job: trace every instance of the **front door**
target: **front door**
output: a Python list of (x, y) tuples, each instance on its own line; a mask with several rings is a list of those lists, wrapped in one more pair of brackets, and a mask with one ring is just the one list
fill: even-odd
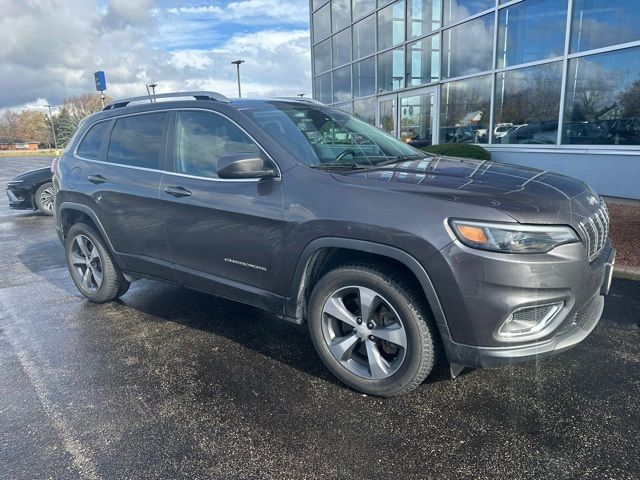
[(198, 110), (176, 111), (168, 150), (171, 158), (172, 170), (164, 175), (159, 193), (168, 211), (166, 229), (174, 268), (179, 281), (187, 286), (256, 305), (274, 311), (280, 311), (282, 307), (281, 261), (282, 251), (282, 188), (280, 179), (223, 180), (217, 176), (217, 162), (223, 155), (235, 153), (249, 153), (266, 156), (259, 146), (236, 124), (227, 117), (212, 111)]
[(400, 138), (401, 140), (414, 146), (420, 148), (434, 144), (436, 140), (437, 104), (437, 97), (435, 88), (428, 88), (402, 94), (399, 100), (399, 110), (398, 114), (399, 118)]

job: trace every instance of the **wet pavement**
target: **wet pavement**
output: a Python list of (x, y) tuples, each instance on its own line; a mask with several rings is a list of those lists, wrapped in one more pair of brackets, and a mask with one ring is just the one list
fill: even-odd
[(452, 381), (439, 374), (408, 396), (386, 400), (363, 396), (342, 386), (328, 373), (315, 354), (305, 327), (285, 323), (255, 309), (174, 286), (148, 280), (137, 281), (121, 301), (99, 306), (84, 301), (71, 282), (51, 218), (28, 212), (9, 211), (4, 191), (6, 181), (29, 168), (49, 163), (47, 159), (0, 159), (0, 427), (0, 479), (65, 478), (350, 478), (638, 478), (640, 470), (640, 283), (615, 279), (602, 321), (589, 338), (569, 352), (533, 363), (480, 371), (471, 371)]

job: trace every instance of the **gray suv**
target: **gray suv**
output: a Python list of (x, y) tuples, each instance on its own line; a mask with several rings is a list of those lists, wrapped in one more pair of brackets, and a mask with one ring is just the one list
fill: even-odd
[(596, 327), (610, 283), (615, 253), (608, 238), (609, 217), (603, 201), (583, 182), (563, 175), (501, 163), (432, 156), (407, 145), (352, 116), (311, 101), (296, 99), (231, 100), (214, 92), (189, 92), (119, 100), (84, 120), (55, 168), (57, 232), (66, 250), (69, 271), (80, 292), (93, 302), (107, 302), (124, 295), (133, 280), (143, 277), (160, 279), (258, 307), (289, 321), (308, 324), (310, 336), (322, 361), (342, 382), (361, 392), (382, 396), (399, 395), (419, 386), (441, 360), (454, 377), (465, 367), (484, 368), (537, 358), (566, 350), (584, 339)]

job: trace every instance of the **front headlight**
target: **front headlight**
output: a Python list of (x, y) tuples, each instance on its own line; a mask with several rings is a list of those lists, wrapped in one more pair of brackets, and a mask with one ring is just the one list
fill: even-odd
[(526, 225), (502, 223), (490, 223), (459, 220), (451, 220), (450, 224), (454, 232), (460, 241), (469, 247), (492, 251), (510, 253), (545, 253), (560, 245), (570, 243), (579, 242), (580, 239), (574, 230), (569, 226)]

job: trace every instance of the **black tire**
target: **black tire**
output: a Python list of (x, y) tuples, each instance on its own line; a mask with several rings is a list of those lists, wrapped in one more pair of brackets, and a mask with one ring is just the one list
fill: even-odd
[[(86, 298), (95, 303), (103, 303), (111, 301), (124, 294), (129, 289), (129, 283), (124, 277), (120, 269), (115, 263), (101, 237), (91, 226), (83, 223), (76, 223), (69, 230), (65, 239), (67, 263), (71, 276), (77, 288)], [(93, 289), (88, 288), (83, 282), (81, 273), (82, 265), (78, 268), (74, 264), (74, 253), (78, 253), (76, 240), (81, 238), (86, 238), (96, 250), (100, 263), (101, 280), (99, 286), (96, 281)]]
[(40, 186), (36, 191), (34, 198), (38, 211), (46, 215), (50, 216), (54, 215), (54, 205), (53, 198), (50, 202), (49, 199), (53, 192), (53, 185), (50, 181)]
[[(436, 362), (437, 343), (438, 339), (432, 315), (424, 299), (412, 285), (390, 269), (382, 265), (368, 264), (350, 264), (330, 271), (319, 280), (312, 292), (308, 308), (308, 321), (311, 338), (320, 357), (329, 370), (342, 382), (354, 389), (367, 394), (384, 397), (404, 394), (418, 387), (433, 370)], [(389, 303), (399, 316), (406, 333), (406, 345), (402, 362), (395, 372), (383, 379), (364, 378), (353, 373), (339, 362), (330, 351), (322, 326), (325, 302), (342, 289), (347, 289), (353, 286), (361, 286), (379, 293)]]

